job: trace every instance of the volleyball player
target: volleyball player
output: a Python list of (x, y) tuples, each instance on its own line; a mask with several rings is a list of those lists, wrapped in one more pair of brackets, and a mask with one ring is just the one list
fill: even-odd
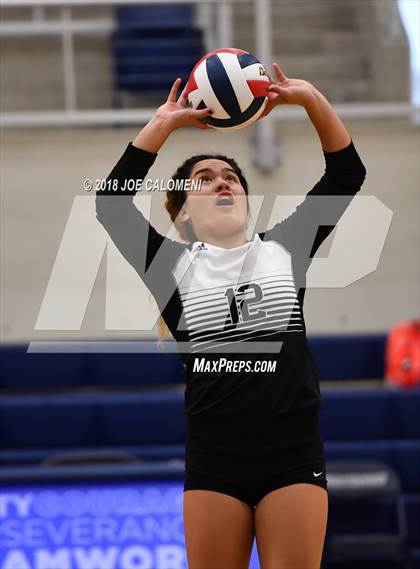
[(316, 367), (307, 343), (303, 309), (307, 270), (316, 251), (335, 226), (364, 181), (366, 172), (349, 134), (327, 99), (308, 81), (287, 78), (278, 65), (274, 64), (276, 80), (272, 80), (265, 115), (280, 103), (303, 106), (319, 137), (326, 165), (324, 174), (292, 214), (247, 242), (246, 230), (249, 213), (247, 181), (234, 159), (217, 153), (191, 156), (177, 170), (172, 179), (201, 180), (201, 191), (167, 191), (166, 207), (184, 242), (172, 240), (157, 233), (133, 203), (133, 193), (121, 191), (127, 180), (144, 179), (168, 136), (179, 128), (191, 125), (205, 130), (209, 109), (193, 110), (187, 107), (185, 88), (177, 100), (180, 79), (176, 80), (165, 102), (127, 148), (107, 179), (117, 186), (97, 193), (97, 216), (125, 258), (133, 266), (156, 299), (164, 323), (176, 339), (187, 370), (185, 401), (187, 429), (184, 493), (184, 525), (189, 569), (247, 569), (255, 535), (262, 569), (315, 569), (320, 566), (328, 513), (328, 494), (323, 441), (320, 434), (318, 414), (322, 404)]

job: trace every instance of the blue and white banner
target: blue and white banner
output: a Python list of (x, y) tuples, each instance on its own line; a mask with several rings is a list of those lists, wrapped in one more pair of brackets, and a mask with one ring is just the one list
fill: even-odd
[[(3, 487), (0, 493), (0, 569), (187, 569), (183, 522), (183, 487), (181, 481), (137, 482), (121, 482), (121, 483), (25, 485)], [(254, 549), (252, 569), (258, 569)]]

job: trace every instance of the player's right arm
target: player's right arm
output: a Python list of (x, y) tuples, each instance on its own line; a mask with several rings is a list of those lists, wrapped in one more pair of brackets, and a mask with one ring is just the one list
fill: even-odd
[(193, 110), (188, 107), (184, 89), (177, 101), (176, 95), (181, 80), (176, 79), (165, 103), (159, 107), (152, 118), (137, 135), (133, 142), (129, 144), (121, 157), (107, 178), (107, 183), (96, 193), (96, 209), (97, 219), (104, 227), (121, 253), (144, 280), (148, 268), (161, 246), (165, 245), (163, 252), (166, 261), (175, 260), (185, 247), (180, 243), (166, 238), (156, 231), (132, 201), (137, 190), (129, 189), (129, 180), (143, 180), (156, 159), (158, 151), (172, 132), (181, 127), (189, 125), (204, 129), (209, 128), (200, 119), (209, 115), (209, 109)]

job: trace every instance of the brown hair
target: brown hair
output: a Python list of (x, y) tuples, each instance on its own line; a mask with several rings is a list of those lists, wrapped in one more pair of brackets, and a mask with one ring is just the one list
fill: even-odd
[[(184, 191), (172, 191), (167, 189), (166, 194), (165, 207), (169, 214), (171, 219), (183, 240), (191, 243), (198, 240), (190, 221), (186, 222), (180, 222), (178, 216), (183, 205), (186, 199), (186, 195)], [(245, 193), (248, 197), (248, 183), (236, 161), (232, 158), (219, 154), (202, 154), (193, 156), (185, 160), (177, 169), (171, 178), (175, 181), (178, 180), (184, 180), (189, 178), (193, 167), (197, 162), (207, 159), (215, 159), (227, 162), (232, 168), (238, 176), (241, 184), (245, 191)], [(162, 341), (170, 332), (162, 316), (159, 316), (158, 329), (159, 340)], [(247, 198), (247, 208), (249, 216), (249, 203)]]

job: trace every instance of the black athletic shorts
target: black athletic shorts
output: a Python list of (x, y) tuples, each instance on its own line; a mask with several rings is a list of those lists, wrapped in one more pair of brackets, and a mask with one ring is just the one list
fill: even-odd
[(187, 416), (186, 452), (184, 490), (201, 489), (221, 492), (239, 499), (254, 508), (265, 495), (276, 489), (297, 483), (308, 483), (320, 486), (327, 491), (327, 485), (324, 446), (320, 431), (318, 410), (313, 408), (289, 414), (252, 419), (241, 418), (234, 416), (227, 418), (212, 416)]

